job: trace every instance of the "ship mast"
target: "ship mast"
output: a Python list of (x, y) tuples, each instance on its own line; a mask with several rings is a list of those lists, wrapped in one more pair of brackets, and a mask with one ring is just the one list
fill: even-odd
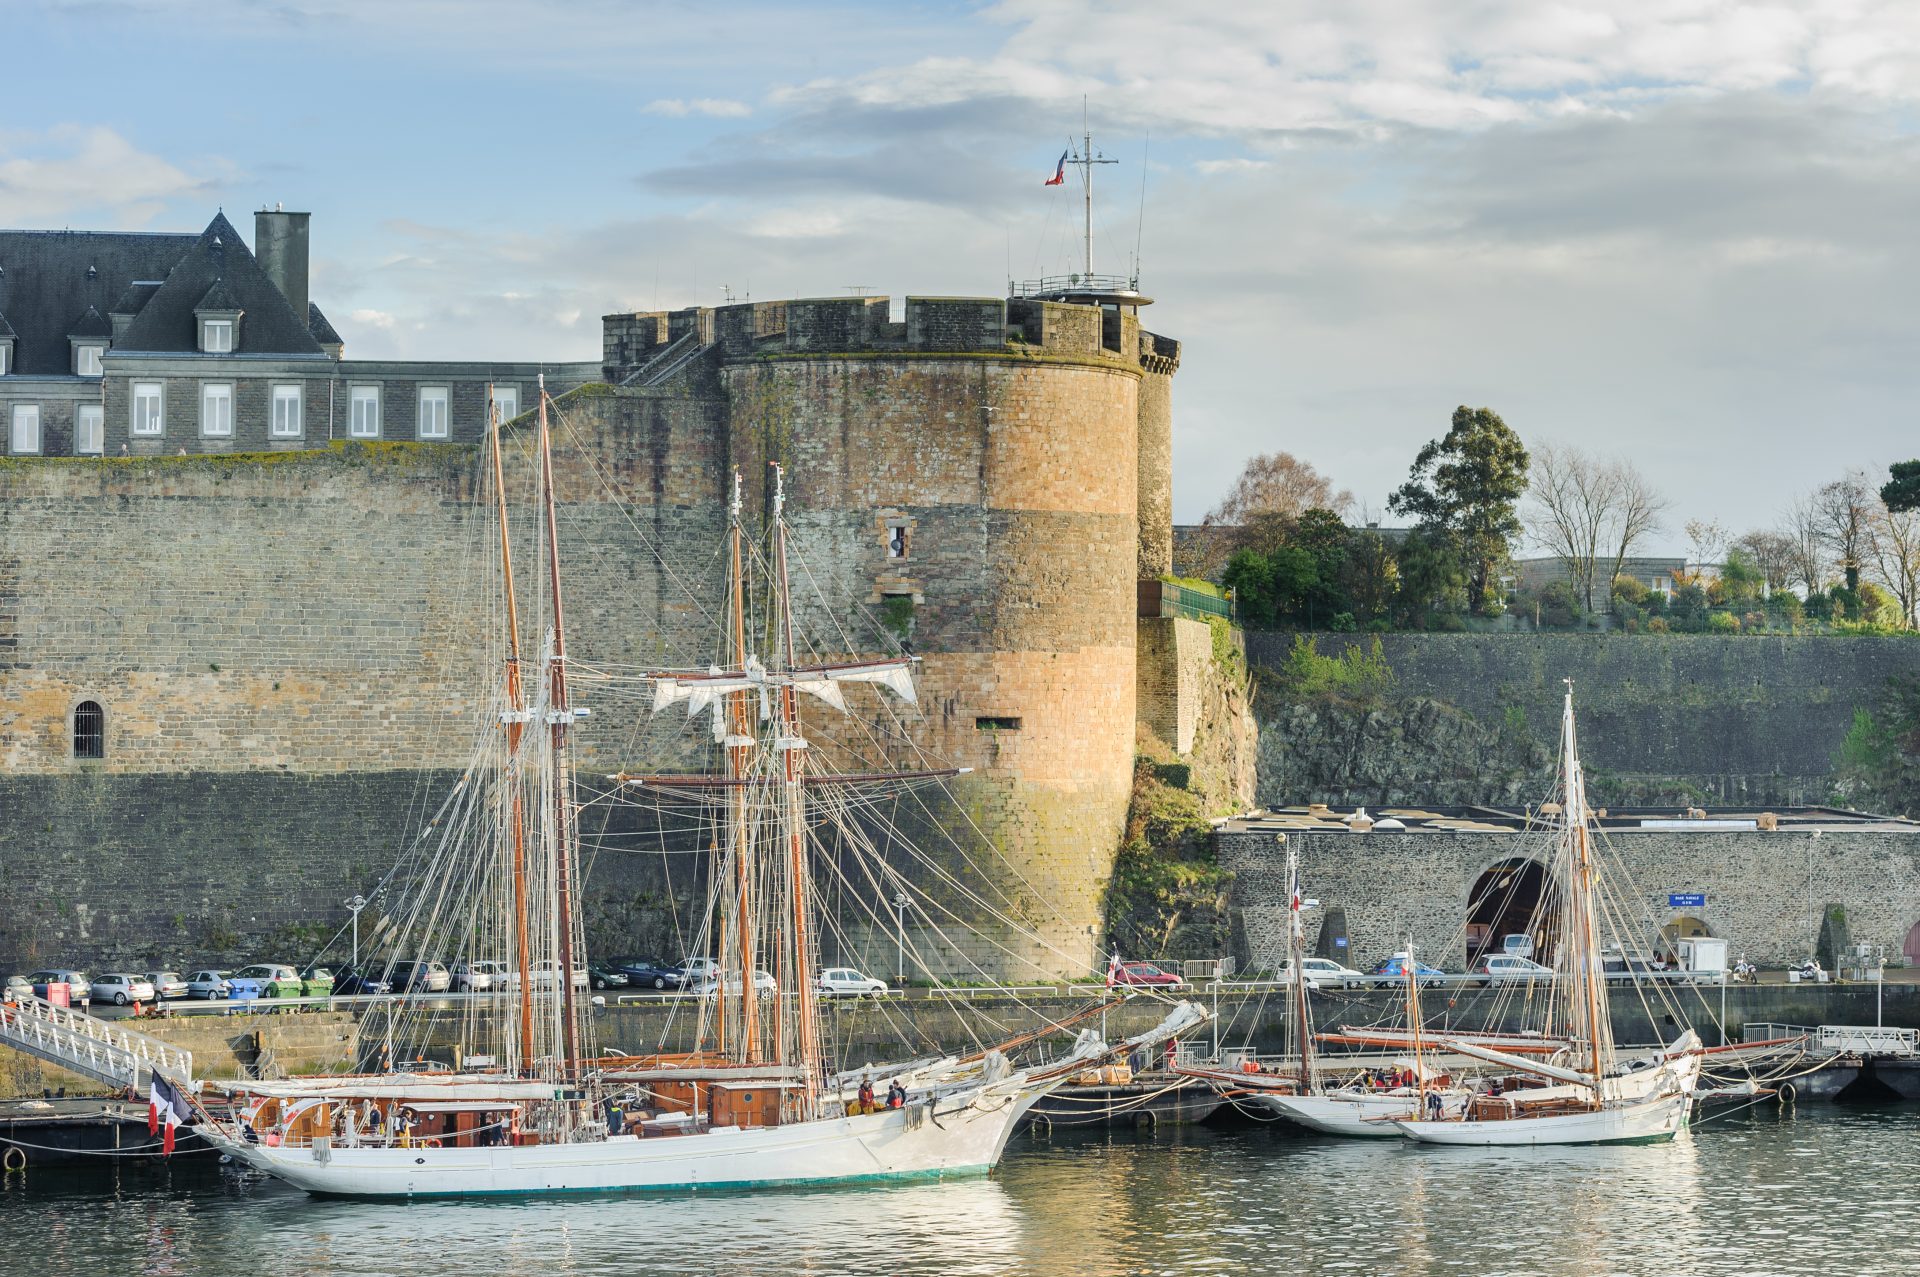
[[(749, 827), (748, 786), (736, 784), (730, 791), (729, 843), (735, 870), (735, 918), (740, 975), (741, 1055), (743, 1063), (757, 1063), (759, 1050), (758, 1001), (753, 982), (755, 955), (751, 909), (753, 888), (751, 831)], [(747, 668), (741, 480), (736, 469), (730, 510), (730, 636), (733, 667), (744, 673)], [(746, 779), (752, 762), (752, 748), (756, 733), (751, 689), (743, 687), (727, 694), (726, 754), (729, 778), (737, 781)]]
[(1593, 869), (1583, 771), (1578, 757), (1571, 679), (1567, 679), (1563, 720), (1567, 852), (1569, 856), (1569, 903), (1584, 1018), (1589, 1045), (1595, 1107), (1604, 1101), (1603, 1081), (1611, 1045), (1610, 1025), (1604, 1020), (1599, 991), (1600, 966), (1593, 894)]
[(1295, 1014), (1300, 1062), (1301, 1094), (1311, 1094), (1313, 1087), (1313, 1069), (1307, 980), (1304, 968), (1304, 940), (1303, 905), (1297, 850), (1289, 846), (1288, 865), (1292, 894), (1290, 899), (1291, 921), (1289, 940), (1295, 987)]
[(573, 716), (568, 706), (564, 616), (561, 593), (550, 432), (548, 424), (548, 402), (543, 375), (539, 380), (538, 429), (553, 631), (552, 647), (548, 670), (549, 712), (552, 752), (551, 778), (555, 816), (554, 872), (555, 876), (560, 998), (562, 1017), (562, 1055), (560, 1076), (571, 1081), (579, 1064), (579, 1029), (573, 988), (574, 954), (573, 811), (569, 768), (566, 764), (567, 735)]
[(520, 662), (519, 631), (501, 450), (499, 411), (490, 383), (488, 388), (491, 449), (499, 525), (508, 643), (506, 686), (509, 709), (506, 716), (508, 785), (513, 844), (512, 875), (514, 906), (514, 949), (517, 967), (519, 1004), (519, 1068), (529, 1069), (534, 1057), (533, 1045), (527, 885), (523, 801), (517, 780), (519, 749), (526, 721)]
[[(787, 862), (795, 995), (795, 1030), (798, 1061), (804, 1083), (804, 1117), (813, 1117), (820, 1078), (818, 1027), (815, 1014), (805, 850), (805, 816), (799, 757), (806, 744), (801, 734), (796, 691), (790, 676), (781, 680), (779, 749), (782, 765), (782, 809)], [(797, 666), (787, 554), (787, 526), (784, 519), (784, 471), (775, 463), (773, 514), (782, 672), (789, 673)]]

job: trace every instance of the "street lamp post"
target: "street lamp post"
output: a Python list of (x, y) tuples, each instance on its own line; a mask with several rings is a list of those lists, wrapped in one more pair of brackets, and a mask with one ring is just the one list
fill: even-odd
[(905, 946), (904, 923), (904, 914), (909, 901), (905, 891), (898, 891), (892, 901), (896, 913), (897, 955), (896, 984), (904, 985), (904, 952)]
[(357, 975), (359, 967), (358, 950), (358, 920), (360, 913), (369, 902), (364, 896), (357, 893), (344, 903), (351, 913), (352, 933), (352, 964)]

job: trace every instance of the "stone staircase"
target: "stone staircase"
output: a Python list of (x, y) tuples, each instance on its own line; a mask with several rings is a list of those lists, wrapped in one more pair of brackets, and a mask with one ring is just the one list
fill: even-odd
[(621, 380), (621, 385), (627, 387), (648, 387), (661, 385), (709, 348), (709, 344), (701, 340), (698, 328), (693, 328), (661, 348)]

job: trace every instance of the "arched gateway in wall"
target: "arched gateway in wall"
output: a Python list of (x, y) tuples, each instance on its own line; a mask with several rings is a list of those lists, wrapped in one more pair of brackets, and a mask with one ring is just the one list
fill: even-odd
[(1504, 936), (1525, 934), (1533, 939), (1533, 956), (1536, 961), (1551, 962), (1555, 938), (1552, 930), (1553, 908), (1551, 880), (1543, 863), (1522, 856), (1501, 861), (1480, 874), (1468, 895), (1466, 939), (1466, 960), (1470, 966), (1485, 954), (1501, 952)]

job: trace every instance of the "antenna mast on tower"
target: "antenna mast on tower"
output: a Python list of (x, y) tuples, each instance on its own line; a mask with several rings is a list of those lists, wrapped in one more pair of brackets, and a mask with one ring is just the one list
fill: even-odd
[(1092, 146), (1088, 121), (1086, 100), (1083, 95), (1083, 134), (1080, 146), (1067, 162), (1082, 168), (1084, 196), (1083, 229), (1084, 257), (1084, 274), (1090, 278), (1093, 273), (1092, 215), (1093, 201), (1093, 170), (1096, 165), (1118, 164), (1118, 160), (1107, 157)]

